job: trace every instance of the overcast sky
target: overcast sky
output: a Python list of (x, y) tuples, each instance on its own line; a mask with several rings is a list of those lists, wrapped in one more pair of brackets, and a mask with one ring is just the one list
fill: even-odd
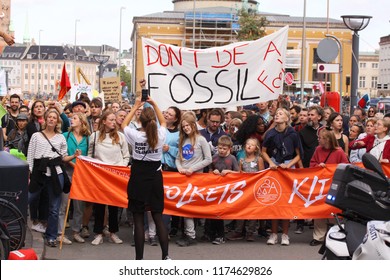
[[(172, 0), (112, 0), (108, 1), (98, 0), (11, 0), (11, 14), (17, 42), (22, 42), (27, 18), (30, 38), (35, 38), (38, 44), (39, 30), (41, 30), (41, 45), (56, 45), (64, 43), (74, 44), (75, 36), (75, 25), (76, 19), (80, 20), (77, 24), (77, 45), (97, 45), (106, 44), (119, 48), (120, 8), (125, 7), (122, 13), (122, 49), (127, 49), (131, 47), (130, 37), (132, 29), (132, 22), (133, 16), (139, 16), (161, 11), (173, 10)], [(329, 13), (331, 18), (340, 19), (340, 15), (369, 15), (373, 17), (368, 27), (360, 33), (360, 51), (372, 51), (380, 47), (378, 43), (381, 36), (385, 36), (390, 34), (389, 12), (390, 0), (306, 0), (306, 17), (314, 16), (327, 17), (327, 1), (329, 1)], [(260, 11), (281, 13), (296, 16), (303, 16), (304, 0), (262, 0), (259, 7)]]

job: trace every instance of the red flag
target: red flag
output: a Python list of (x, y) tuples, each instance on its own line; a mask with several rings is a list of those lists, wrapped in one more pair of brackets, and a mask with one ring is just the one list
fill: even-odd
[(63, 98), (66, 94), (71, 88), (70, 81), (66, 71), (65, 62), (64, 62), (60, 84), (60, 91), (58, 96), (58, 100), (62, 100)]

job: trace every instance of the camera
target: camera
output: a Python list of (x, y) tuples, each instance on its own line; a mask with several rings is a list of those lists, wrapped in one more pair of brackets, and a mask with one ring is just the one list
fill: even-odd
[(142, 89), (141, 101), (146, 101), (148, 98), (149, 94), (149, 90), (147, 89)]

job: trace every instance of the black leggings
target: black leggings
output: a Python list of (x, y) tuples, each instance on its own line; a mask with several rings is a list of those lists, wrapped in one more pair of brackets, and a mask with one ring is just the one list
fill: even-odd
[[(144, 228), (144, 213), (138, 212), (133, 212), (134, 228), (134, 236), (136, 256), (136, 260), (143, 260), (144, 248), (145, 237)], [(159, 240), (161, 248), (162, 254), (162, 259), (163, 261), (167, 255), (168, 257), (168, 234), (165, 226), (162, 219), (162, 213), (151, 212), (152, 217), (156, 226), (156, 230)]]

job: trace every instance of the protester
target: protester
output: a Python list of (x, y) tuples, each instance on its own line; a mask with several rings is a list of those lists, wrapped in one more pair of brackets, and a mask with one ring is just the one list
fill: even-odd
[(348, 137), (344, 134), (343, 133), (343, 118), (339, 113), (335, 112), (329, 116), (329, 117), (327, 121), (327, 126), (330, 127), (335, 135), (337, 141), (340, 148), (342, 148), (347, 156), (348, 158), (348, 154), (349, 146), (348, 148), (349, 142)]
[[(88, 156), (92, 157), (111, 165), (127, 166), (129, 161), (129, 152), (125, 137), (117, 128), (115, 119), (116, 119), (115, 115), (112, 111), (108, 110), (100, 118), (99, 130), (93, 133), (90, 137), (88, 152)], [(95, 203), (94, 208), (95, 215), (94, 232), (96, 235), (94, 239), (91, 243), (93, 245), (98, 245), (103, 243), (104, 218), (105, 214), (106, 205)], [(108, 208), (109, 216), (108, 214), (109, 226), (109, 241), (119, 245), (124, 242), (115, 234), (119, 231), (118, 218), (118, 207), (109, 205)]]
[[(339, 146), (334, 133), (330, 127), (324, 127), (319, 129), (318, 133), (319, 145), (316, 149), (310, 162), (310, 167), (314, 167), (319, 166), (325, 168), (327, 164), (349, 163), (347, 156)], [(324, 241), (327, 230), (327, 219), (314, 219), (314, 223), (313, 238), (310, 243), (310, 246), (314, 246), (322, 244)]]
[(57, 245), (58, 224), (59, 210), (61, 202), (61, 196), (63, 189), (65, 180), (64, 176), (65, 169), (63, 165), (63, 161), (70, 161), (80, 154), (76, 153), (71, 156), (67, 156), (67, 147), (65, 138), (61, 133), (61, 121), (59, 113), (55, 110), (51, 109), (45, 113), (43, 130), (32, 135), (28, 149), (27, 160), (31, 174), (29, 189), (29, 201), (40, 199), (39, 196), (42, 191), (47, 191), (49, 199), (48, 202), (48, 216), (47, 227), (44, 235), (47, 246), (56, 247)]
[(360, 134), (356, 140), (352, 141), (350, 141), (349, 148), (351, 151), (349, 159), (351, 163), (353, 163), (362, 162), (362, 158), (363, 156), (367, 151), (368, 150), (364, 147), (360, 148), (354, 144), (370, 135), (374, 140), (375, 136), (375, 125), (377, 121), (375, 118), (371, 118), (366, 121), (365, 132)]
[[(193, 173), (202, 173), (204, 168), (212, 162), (211, 149), (209, 144), (205, 138), (200, 134), (197, 128), (195, 115), (191, 112), (185, 112), (182, 117), (180, 129), (179, 146), (179, 151), (176, 159), (176, 163), (179, 173), (190, 177)], [(175, 242), (182, 247), (196, 244), (196, 236), (194, 218), (184, 218), (184, 236)], [(220, 124), (222, 116), (217, 113), (213, 114), (210, 111), (208, 123), (214, 127), (214, 125)], [(223, 132), (218, 127), (214, 131), (219, 135), (218, 131)]]
[[(265, 136), (262, 149), (263, 160), (268, 164), (271, 169), (275, 169), (279, 167), (283, 169), (294, 168), (295, 164), (299, 162), (303, 153), (301, 143), (297, 133), (290, 125), (290, 114), (285, 108), (277, 108), (274, 120), (275, 127), (268, 131)], [(278, 242), (278, 226), (279, 220), (272, 220), (272, 232), (266, 244), (273, 245)], [(290, 245), (288, 234), (289, 220), (282, 220), (282, 230), (283, 232), (281, 241), (281, 245)]]
[(5, 142), (7, 139), (8, 135), (12, 129), (16, 128), (17, 117), (19, 113), (20, 101), (20, 96), (17, 94), (12, 94), (10, 97), (8, 112), (1, 118), (1, 124)]
[[(84, 156), (88, 154), (89, 136), (91, 133), (89, 130), (89, 125), (85, 114), (81, 113), (76, 113), (72, 115), (71, 121), (71, 125), (69, 131), (64, 133), (64, 136), (67, 142), (67, 148), (68, 154), (72, 154), (78, 151)], [(73, 216), (71, 226), (73, 233), (73, 240), (80, 243), (85, 243), (84, 237), (80, 236), (84, 206), (85, 202), (77, 200), (73, 200)], [(73, 175), (76, 159), (74, 159), (66, 165), (66, 171), (71, 181)], [(68, 198), (68, 194), (63, 194), (63, 198), (62, 202), (67, 202)], [(62, 212), (65, 205), (61, 204)], [(63, 221), (60, 220), (60, 225), (63, 226)]]
[[(212, 158), (212, 162), (210, 166), (210, 172), (216, 175), (224, 176), (230, 173), (237, 173), (239, 170), (238, 162), (234, 156), (230, 154), (233, 143), (230, 137), (225, 135), (218, 138), (217, 152)], [(211, 240), (213, 245), (219, 245), (225, 243), (224, 230), (224, 220), (220, 219), (206, 219), (206, 223), (208, 223), (208, 232), (205, 232), (205, 235)]]
[[(264, 169), (264, 162), (261, 156), (261, 152), (260, 142), (255, 138), (248, 138), (245, 142), (244, 146), (245, 154), (244, 158), (240, 159), (239, 164), (239, 171), (248, 173), (257, 172)], [(236, 220), (234, 232), (227, 236), (227, 240), (239, 240), (245, 237), (247, 241), (252, 242), (255, 240), (255, 236), (256, 226), (257, 220)], [(245, 229), (245, 222), (247, 225), (247, 229)], [(266, 230), (263, 228), (264, 232)]]
[[(164, 209), (164, 196), (163, 181), (161, 169), (161, 162), (163, 145), (165, 141), (167, 132), (166, 126), (166, 122), (162, 113), (155, 102), (149, 96), (147, 101), (153, 108), (147, 107), (143, 109), (140, 115), (141, 129), (135, 129), (128, 125), (136, 113), (137, 110), (144, 105), (138, 97), (132, 109), (123, 122), (122, 125), (127, 141), (132, 147), (133, 153), (133, 162), (131, 168), (131, 175), (128, 184), (127, 190), (129, 203), (128, 207), (133, 214), (136, 260), (142, 260), (144, 256), (144, 244), (145, 240), (144, 229), (144, 213), (149, 210), (155, 223), (162, 253), (162, 260), (169, 260), (168, 247), (168, 233), (162, 219), (162, 213)], [(144, 86), (145, 82), (141, 80), (141, 85)], [(160, 125), (158, 127), (157, 119)]]

